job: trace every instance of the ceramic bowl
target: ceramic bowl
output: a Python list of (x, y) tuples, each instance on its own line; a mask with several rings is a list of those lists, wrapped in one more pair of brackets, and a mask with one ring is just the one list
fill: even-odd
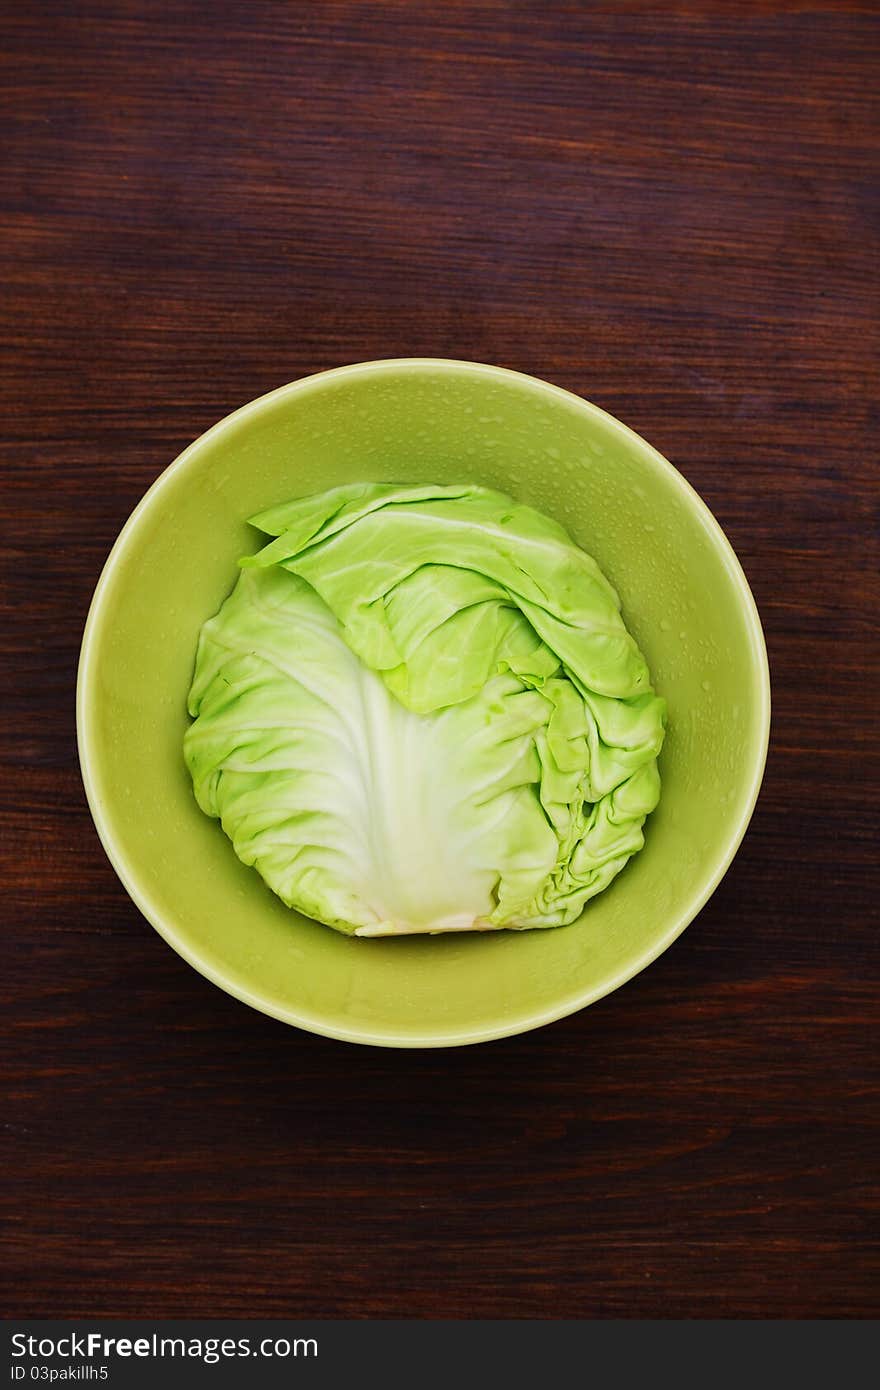
[[(630, 429), (584, 400), (539, 380), (487, 365), (434, 359), (404, 359), (345, 366), (280, 388), (232, 413), (189, 446), (152, 486), (123, 528), (96, 588), (82, 644), (77, 703), (79, 749), (87, 796), (103, 845), (129, 895), (165, 940), (206, 977), (248, 1004), (297, 1027), (359, 1043), (419, 1047), (465, 1044), (521, 1032), (570, 1014), (622, 985), (666, 949), (704, 905), (730, 864), (754, 808), (766, 756), (770, 678), (756, 605), (733, 550), (705, 505), (677, 470)], [(389, 939), (350, 939), (288, 910), (236, 856), (220, 827), (197, 809), (181, 750), (198, 632), (235, 583), (237, 557), (261, 543), (244, 519), (271, 504), (353, 480), (481, 482), (555, 516), (595, 558), (621, 595), (625, 621), (647, 657), (656, 688), (668, 701), (669, 725), (660, 765), (663, 788), (659, 807), (646, 824), (646, 847), (570, 927), (547, 930)]]

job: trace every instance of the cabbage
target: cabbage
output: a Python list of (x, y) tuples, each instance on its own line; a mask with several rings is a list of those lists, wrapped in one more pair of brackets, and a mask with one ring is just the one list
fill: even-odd
[(243, 558), (236, 589), (200, 633), (184, 751), (199, 806), (221, 822), (237, 853), (286, 904), (345, 933), (367, 936), (477, 929), (549, 927), (571, 923), (643, 845), (642, 824), (660, 796), (656, 761), (663, 739), (666, 705), (653, 692), (645, 661), (621, 619), (617, 594), (595, 564), (554, 521), (496, 491), (476, 486), (412, 486), (357, 483), (271, 508), (251, 520), (270, 540), (258, 554)]

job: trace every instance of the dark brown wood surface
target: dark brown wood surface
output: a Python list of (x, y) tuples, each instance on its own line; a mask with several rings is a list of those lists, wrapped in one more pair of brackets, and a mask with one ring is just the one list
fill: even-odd
[[(878, 1313), (877, 873), (877, 526), (878, 11), (852, 4), (611, 6), (550, 3), (8, 3), (2, 21), (2, 687), (2, 1185), (4, 1310), (15, 1315), (564, 1316), (863, 1316)], [(117, 530), (148, 485), (185, 444), (230, 409), (288, 380), (344, 362), (406, 354), (472, 358), (517, 367), (581, 393), (630, 423), (676, 463), (713, 508), (741, 556), (766, 625), (775, 699), (771, 753), (759, 808), (734, 867), (695, 924), (649, 971), (589, 1010), (530, 1035), (470, 1049), (417, 1053), (354, 1048), (283, 1027), (224, 995), (179, 960), (129, 903), (94, 835), (77, 768), (72, 702), (78, 645), (92, 589)]]

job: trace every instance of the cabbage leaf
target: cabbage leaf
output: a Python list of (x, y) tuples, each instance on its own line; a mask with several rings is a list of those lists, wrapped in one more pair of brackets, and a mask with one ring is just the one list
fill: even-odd
[(643, 821), (660, 797), (656, 760), (664, 737), (665, 703), (653, 693), (643, 657), (623, 624), (617, 595), (594, 561), (550, 518), (487, 488), (358, 483), (271, 508), (251, 520), (270, 540), (258, 554), (242, 558), (239, 582), (218, 613), (201, 629), (184, 752), (201, 809), (219, 819), (238, 853), (289, 906), (344, 932), (367, 936), (474, 929), (548, 927), (571, 923), (643, 845)]

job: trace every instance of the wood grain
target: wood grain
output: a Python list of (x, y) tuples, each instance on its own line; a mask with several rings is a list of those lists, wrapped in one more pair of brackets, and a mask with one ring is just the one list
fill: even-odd
[[(19, 1316), (865, 1316), (878, 1313), (877, 1171), (877, 509), (878, 19), (869, 6), (754, 4), (596, 7), (570, 3), (188, 3), (4, 4), (0, 94), (3, 138), (2, 455), (2, 933), (4, 1310)], [(765, 622), (776, 700), (772, 746), (760, 807), (734, 867), (695, 924), (651, 969), (600, 1005), (530, 1036), (458, 1051), (413, 1054), (356, 1049), (284, 1028), (226, 997), (177, 959), (128, 902), (95, 838), (77, 774), (73, 710), (75, 663), (88, 600), (109, 547), (133, 504), (180, 448), (229, 409), (285, 381), (343, 362), (411, 353), (488, 360), (534, 373), (583, 394), (627, 421), (673, 459), (712, 507), (740, 554)]]

